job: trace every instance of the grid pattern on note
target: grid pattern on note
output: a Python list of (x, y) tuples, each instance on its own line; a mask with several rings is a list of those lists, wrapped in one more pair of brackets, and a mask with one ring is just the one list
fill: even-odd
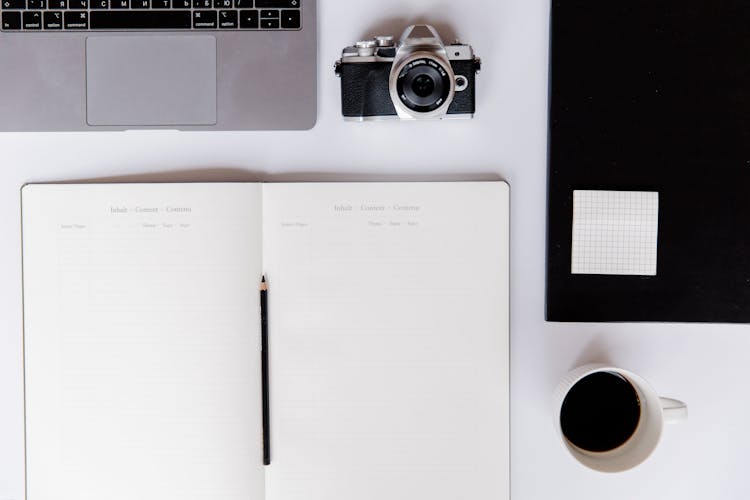
[(659, 200), (657, 192), (602, 191), (595, 190), (574, 190), (573, 195), (573, 222), (571, 274), (630, 275), (656, 275), (657, 267), (658, 208)]

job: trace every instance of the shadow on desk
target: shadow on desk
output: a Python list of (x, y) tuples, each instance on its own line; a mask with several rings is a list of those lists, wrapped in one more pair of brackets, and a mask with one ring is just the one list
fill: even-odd
[(261, 171), (217, 167), (134, 174), (49, 182), (62, 184), (75, 183), (199, 183), (222, 182), (428, 182), (497, 181), (503, 179), (494, 173), (451, 173), (431, 175), (415, 174), (340, 173), (320, 172), (292, 172), (280, 174), (268, 174)]
[(397, 41), (408, 26), (416, 24), (427, 24), (433, 26), (439, 33), (444, 43), (451, 44), (457, 39), (457, 34), (451, 25), (443, 21), (436, 19), (432, 19), (430, 15), (407, 18), (405, 17), (395, 17), (386, 18), (372, 25), (362, 32), (360, 38), (362, 40), (366, 40), (379, 35), (393, 35)]

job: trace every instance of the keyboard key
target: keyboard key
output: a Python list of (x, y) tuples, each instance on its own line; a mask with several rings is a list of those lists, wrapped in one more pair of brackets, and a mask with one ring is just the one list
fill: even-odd
[(217, 29), (217, 15), (216, 11), (193, 11), (193, 28), (198, 29)]
[(288, 29), (298, 29), (301, 27), (300, 12), (299, 10), (282, 10), (281, 13), (281, 28)]
[(234, 29), (238, 27), (238, 15), (237, 11), (231, 10), (223, 10), (219, 12), (219, 27), (222, 29)]
[(216, 9), (231, 9), (233, 1), (231, 0), (213, 0), (213, 7)]
[(300, 8), (300, 0), (256, 0), (256, 8)]
[(258, 29), (259, 25), (259, 19), (257, 10), (241, 10), (240, 13), (240, 28), (249, 29)]
[(2, 30), (20, 30), (22, 26), (21, 17), (21, 12), (2, 12)]
[(264, 19), (262, 20), (261, 21), (261, 28), (264, 29), (278, 29), (279, 27), (279, 19)]
[(189, 9), (193, 6), (191, 0), (172, 0), (172, 8), (175, 9)]
[(73, 9), (87, 9), (88, 7), (88, 0), (68, 0), (68, 8)]
[[(17, 9), (26, 9), (26, 0), (2, 0), (2, 7), (4, 10)], [(11, 28), (14, 29), (21, 29), (20, 28)]]
[(253, 7), (253, 0), (234, 0), (234, 4), (235, 8), (248, 9)]
[(171, 4), (170, 0), (152, 0), (152, 8), (155, 9), (169, 9)]
[(48, 11), (43, 13), (44, 30), (58, 30), (62, 29), (63, 25), (63, 13), (58, 11)]
[(263, 19), (279, 19), (280, 14), (278, 10), (263, 10), (261, 11), (260, 12), (260, 18)]
[(91, 9), (108, 9), (109, 7), (109, 0), (90, 0), (91, 2)]
[(63, 9), (61, 10), (67, 9), (67, 0), (49, 0), (49, 8), (52, 9)]
[(46, 7), (46, 0), (27, 0), (27, 8), (30, 10), (45, 9)]
[(193, 8), (198, 9), (208, 9), (212, 8), (213, 3), (212, 0), (193, 0)]
[(37, 11), (32, 12), (24, 12), (22, 17), (23, 21), (23, 30), (40, 30), (42, 27), (42, 13)]
[(73, 30), (84, 29), (82, 30), (88, 29), (88, 12), (79, 12), (69, 11), (64, 13), (64, 28), (67, 29)]
[(150, 7), (150, 0), (130, 0), (130, 8), (133, 9), (149, 9)]
[(91, 12), (91, 30), (132, 29), (191, 29), (191, 13), (188, 11), (153, 11), (97, 11)]

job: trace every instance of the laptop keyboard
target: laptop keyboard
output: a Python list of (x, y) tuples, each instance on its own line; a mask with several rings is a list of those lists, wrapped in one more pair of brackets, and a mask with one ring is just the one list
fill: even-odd
[(33, 32), (46, 31), (97, 31), (190, 30), (301, 30), (301, 17), (300, 0), (0, 0), (1, 30)]

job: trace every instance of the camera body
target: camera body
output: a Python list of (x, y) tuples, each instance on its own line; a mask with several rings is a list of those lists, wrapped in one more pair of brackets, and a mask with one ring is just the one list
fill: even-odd
[(453, 118), (472, 118), (475, 111), (475, 77), (481, 66), (479, 58), (475, 57), (471, 46), (459, 43), (444, 45), (437, 31), (430, 25), (413, 25), (406, 29), (399, 42), (395, 44), (393, 36), (378, 36), (371, 40), (361, 41), (343, 50), (342, 57), (336, 64), (335, 71), (341, 77), (342, 113), (345, 119), (357, 121), (400, 118), (409, 120)]

